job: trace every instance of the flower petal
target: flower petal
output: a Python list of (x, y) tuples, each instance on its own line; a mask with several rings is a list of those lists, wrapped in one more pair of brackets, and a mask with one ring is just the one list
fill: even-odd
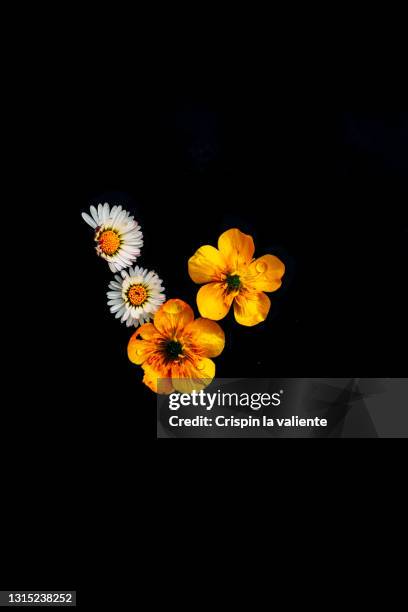
[(175, 390), (184, 393), (190, 393), (193, 391), (200, 391), (209, 385), (212, 381), (215, 375), (215, 363), (210, 359), (206, 358), (202, 358), (193, 365), (191, 362), (187, 361), (179, 365), (174, 365), (172, 369), (172, 384)]
[(174, 390), (171, 379), (170, 377), (166, 377), (162, 370), (158, 368), (153, 364), (148, 363), (144, 363), (142, 367), (144, 371), (143, 383), (156, 393), (163, 394), (171, 394)]
[(82, 215), (82, 217), (86, 223), (92, 227), (94, 230), (97, 226), (97, 225), (93, 218), (88, 214), (84, 212), (80, 214)]
[(129, 361), (138, 365), (142, 365), (155, 349), (154, 345), (151, 341), (155, 336), (159, 336), (156, 329), (152, 323), (146, 323), (140, 327), (131, 337), (129, 341), (127, 350)]
[(159, 335), (155, 327), (152, 323), (147, 323), (143, 325), (142, 325), (137, 332), (138, 336), (139, 336), (144, 340), (152, 340), (158, 337)]
[(200, 313), (203, 317), (214, 320), (219, 320), (224, 318), (227, 314), (231, 306), (233, 299), (233, 294), (226, 291), (225, 283), (218, 282), (214, 282), (205, 285), (200, 288), (197, 294), (197, 305)]
[(184, 301), (177, 299), (170, 299), (159, 308), (154, 317), (154, 325), (158, 331), (166, 337), (174, 338), (180, 336), (185, 326), (194, 320), (194, 314), (192, 308)]
[(192, 343), (203, 351), (203, 356), (208, 357), (215, 357), (221, 354), (225, 345), (225, 336), (223, 331), (219, 325), (214, 321), (202, 318), (198, 318), (185, 328), (183, 338), (190, 335)]
[(249, 265), (247, 274), (243, 279), (245, 284), (249, 284), (258, 291), (263, 291), (272, 292), (278, 290), (282, 283), (281, 280), (285, 272), (285, 266), (282, 261), (275, 256), (271, 255), (264, 255), (253, 262)]
[(223, 233), (218, 240), (218, 248), (225, 257), (230, 267), (230, 272), (236, 271), (240, 266), (251, 263), (255, 250), (254, 242), (252, 237), (243, 233), (237, 229), (230, 229)]
[(269, 311), (271, 303), (269, 298), (265, 293), (259, 292), (243, 292), (236, 296), (234, 303), (234, 312), (236, 321), (240, 324), (246, 326), (253, 326), (265, 320)]
[(204, 245), (198, 249), (194, 255), (188, 260), (188, 271), (191, 278), (194, 282), (199, 284), (206, 283), (217, 280), (222, 280), (227, 270), (227, 263), (224, 256), (215, 247), (208, 245)]

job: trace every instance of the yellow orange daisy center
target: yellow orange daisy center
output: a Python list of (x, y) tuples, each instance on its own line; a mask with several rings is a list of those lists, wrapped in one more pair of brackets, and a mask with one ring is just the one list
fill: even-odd
[(127, 295), (128, 299), (133, 306), (139, 306), (144, 303), (147, 297), (147, 293), (146, 289), (143, 285), (139, 284), (133, 284), (129, 289)]
[(103, 253), (107, 255), (112, 255), (116, 253), (120, 245), (120, 239), (116, 231), (110, 230), (105, 230), (99, 235), (98, 240), (99, 246)]

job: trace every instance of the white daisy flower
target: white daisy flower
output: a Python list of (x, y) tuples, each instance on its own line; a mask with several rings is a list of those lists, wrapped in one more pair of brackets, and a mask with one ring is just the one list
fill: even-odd
[(132, 265), (140, 254), (140, 248), (143, 244), (143, 236), (139, 225), (129, 213), (120, 206), (116, 205), (111, 208), (108, 203), (103, 204), (99, 204), (97, 209), (94, 205), (90, 207), (90, 215), (86, 213), (82, 213), (82, 217), (95, 231), (96, 251), (98, 255), (108, 261), (109, 267), (113, 273)]
[(108, 304), (112, 313), (129, 327), (133, 325), (137, 327), (149, 321), (160, 306), (164, 303), (165, 299), (164, 289), (162, 285), (162, 281), (154, 271), (149, 271), (140, 267), (136, 266), (127, 270), (122, 270), (120, 275), (116, 274), (113, 281), (109, 282), (109, 287), (110, 291), (107, 292)]

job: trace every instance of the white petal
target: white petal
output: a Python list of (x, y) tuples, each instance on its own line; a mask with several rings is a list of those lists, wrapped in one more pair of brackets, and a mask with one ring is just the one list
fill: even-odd
[(125, 227), (123, 229), (122, 233), (128, 235), (126, 234), (130, 234), (130, 232), (133, 232), (141, 235), (142, 233), (139, 229), (140, 226), (135, 222), (133, 222), (131, 223)]
[(127, 214), (125, 210), (122, 210), (117, 216), (116, 220), (115, 221), (115, 225), (118, 225), (116, 226), (121, 227), (123, 221)]
[(109, 219), (109, 214), (110, 208), (108, 203), (106, 202), (105, 201), (102, 211), (102, 217), (103, 223), (106, 223)]
[(113, 313), (118, 312), (123, 306), (123, 302), (121, 302), (117, 304), (110, 307), (110, 311)]
[(132, 259), (126, 254), (119, 250), (119, 251), (116, 255), (116, 256), (120, 262), (121, 261), (127, 264), (127, 266), (131, 265), (132, 261)]
[(88, 214), (83, 212), (81, 215), (85, 222), (89, 225), (94, 229), (98, 226), (97, 225), (93, 219)]
[(97, 211), (95, 207), (96, 206), (91, 205), (90, 207), (90, 211), (92, 216), (95, 221), (96, 225), (99, 226), (100, 224), (100, 219)]
[(130, 238), (125, 238), (123, 243), (124, 245), (133, 247), (140, 248), (142, 245), (143, 247), (143, 241), (142, 241), (137, 237), (128, 237)]
[(122, 321), (123, 323), (126, 319), (127, 320), (131, 313), (130, 314), (130, 310), (129, 308), (125, 308), (125, 311), (123, 315)]
[(120, 206), (119, 205), (115, 211), (115, 212), (111, 211), (112, 226), (114, 226), (116, 225), (117, 219), (122, 210), (122, 207)]

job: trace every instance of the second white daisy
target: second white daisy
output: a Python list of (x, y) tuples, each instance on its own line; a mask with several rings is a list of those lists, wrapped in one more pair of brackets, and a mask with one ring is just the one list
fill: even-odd
[(165, 299), (164, 289), (162, 285), (162, 281), (154, 271), (149, 271), (140, 267), (136, 266), (127, 270), (122, 270), (120, 275), (116, 274), (113, 281), (109, 282), (109, 287), (110, 291), (107, 292), (108, 304), (112, 313), (129, 327), (133, 325), (137, 327), (149, 321), (160, 306), (164, 303)]

